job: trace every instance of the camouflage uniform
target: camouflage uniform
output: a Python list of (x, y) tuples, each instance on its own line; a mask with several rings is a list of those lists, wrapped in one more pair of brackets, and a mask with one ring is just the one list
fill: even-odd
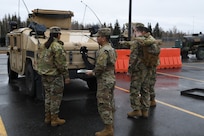
[(51, 115), (57, 114), (59, 113), (59, 109), (63, 95), (64, 85), (64, 79), (68, 77), (69, 77), (68, 70), (68, 65), (66, 59), (66, 54), (64, 50), (62, 45), (58, 42), (58, 39), (54, 38), (54, 40), (51, 44), (49, 48), (43, 47), (38, 59), (38, 72), (42, 77), (42, 81), (45, 92), (45, 113), (51, 113)]
[[(155, 62), (155, 65), (151, 66), (150, 69), (151, 73), (149, 74), (151, 74), (150, 79), (150, 84), (149, 82), (150, 86), (150, 91), (149, 89), (150, 93), (150, 101), (154, 100), (155, 98), (155, 92), (154, 88), (156, 81), (156, 69), (160, 62), (159, 61), (159, 57), (156, 64)], [(150, 46), (154, 44), (156, 45), (154, 46), (159, 46), (161, 43), (157, 41), (154, 37), (149, 34), (151, 33), (148, 33), (144, 35), (145, 39), (142, 44), (145, 46)], [(157, 49), (157, 50), (153, 52), (160, 52), (160, 47), (155, 49)]]
[(98, 110), (101, 117), (105, 125), (106, 124), (113, 124), (113, 115), (114, 107), (113, 100), (114, 94), (113, 94), (115, 83), (115, 79), (114, 68), (115, 70), (116, 53), (114, 49), (112, 48), (110, 44), (106, 44), (101, 47), (97, 54), (96, 63), (95, 67), (93, 71), (94, 72), (97, 79), (97, 98)]
[(148, 59), (146, 58), (144, 58), (144, 52), (143, 47), (151, 44), (154, 43), (155, 39), (151, 39), (149, 36), (151, 35), (149, 34), (148, 34), (144, 36), (136, 37), (131, 43), (131, 52), (130, 56), (128, 72), (131, 74), (130, 93), (130, 97), (131, 107), (135, 110), (149, 110), (150, 90), (150, 79), (152, 76), (152, 67), (148, 67), (144, 62), (145, 59)]

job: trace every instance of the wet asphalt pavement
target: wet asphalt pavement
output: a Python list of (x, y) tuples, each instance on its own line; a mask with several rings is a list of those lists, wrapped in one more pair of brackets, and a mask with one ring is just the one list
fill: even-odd
[[(115, 91), (115, 108), (116, 108), (114, 124), (114, 130), (115, 136), (193, 136), (203, 136), (204, 116), (204, 108), (203, 99), (199, 99), (181, 95), (181, 91), (196, 88), (204, 89), (204, 61), (197, 61), (193, 57), (187, 61), (183, 61), (183, 65), (181, 69), (166, 69), (157, 71), (157, 80), (155, 88), (156, 94), (157, 106), (150, 109), (150, 114), (148, 119), (138, 118), (137, 119), (127, 118), (127, 112), (131, 111), (128, 91), (129, 87), (129, 77), (124, 73), (120, 73), (116, 74), (117, 81)], [(97, 111), (95, 92), (90, 92), (85, 82), (79, 79), (73, 80), (69, 86), (66, 86), (60, 112), (60, 117), (66, 119), (66, 124), (58, 127), (53, 127), (44, 124), (44, 106), (43, 101), (36, 100), (31, 98), (24, 93), (24, 78), (22, 77), (10, 84), (8, 84), (7, 68), (7, 55), (0, 55), (0, 115), (8, 136), (94, 136), (95, 132), (103, 128), (103, 124)]]

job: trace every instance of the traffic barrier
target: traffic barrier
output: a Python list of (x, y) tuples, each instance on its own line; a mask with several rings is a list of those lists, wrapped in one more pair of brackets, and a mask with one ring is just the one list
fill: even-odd
[(160, 63), (157, 67), (157, 69), (163, 69), (176, 68), (180, 68), (182, 67), (182, 63), (180, 53), (180, 48), (161, 48), (160, 55), (159, 60), (160, 58)]
[(118, 49), (117, 51), (116, 49), (117, 57), (117, 58), (115, 66), (115, 72), (117, 73), (121, 73), (129, 71), (128, 70), (129, 60), (130, 50), (128, 49)]
[[(160, 61), (160, 63), (157, 67), (157, 69), (167, 69), (176, 68), (180, 68), (182, 67), (182, 63), (180, 53), (180, 48), (161, 48), (159, 57)], [(116, 51), (117, 55), (117, 59), (115, 65), (115, 72), (117, 73), (121, 73), (128, 72), (129, 58), (130, 54), (130, 50), (128, 49), (119, 49), (117, 50)]]

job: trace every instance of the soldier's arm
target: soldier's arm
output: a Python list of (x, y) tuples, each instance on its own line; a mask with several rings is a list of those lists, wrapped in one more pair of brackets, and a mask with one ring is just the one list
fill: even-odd
[(156, 40), (155, 38), (148, 34), (146, 37), (146, 35), (143, 37), (135, 37), (134, 40), (138, 42), (141, 46), (149, 46), (153, 44), (161, 45), (162, 41), (161, 43), (161, 40)]
[(58, 44), (54, 46), (53, 49), (55, 52), (55, 62), (54, 60), (55, 65), (60, 73), (64, 76), (65, 80), (67, 78), (69, 78), (68, 66), (66, 58), (66, 54), (63, 48), (64, 47), (59, 44)]
[(134, 41), (119, 41), (119, 44), (129, 47), (133, 45), (134, 43)]
[(156, 43), (156, 40), (154, 39), (142, 37), (137, 37), (133, 39), (135, 40), (135, 41), (139, 43), (139, 45), (144, 46), (149, 46)]
[(144, 42), (145, 45), (149, 46), (153, 44), (161, 45), (161, 40), (152, 39), (148, 39), (148, 37)]
[(108, 53), (109, 52), (105, 51), (100, 54), (99, 55), (96, 61), (96, 64), (94, 69), (93, 72), (96, 77), (102, 74), (105, 70), (107, 66), (107, 63)]
[(129, 67), (130, 67), (135, 64), (136, 60), (137, 62), (138, 54), (138, 48), (137, 43), (136, 45), (131, 47), (131, 52), (129, 60)]

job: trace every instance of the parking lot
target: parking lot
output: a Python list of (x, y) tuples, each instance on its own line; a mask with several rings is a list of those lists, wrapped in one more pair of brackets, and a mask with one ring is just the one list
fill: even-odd
[[(183, 61), (182, 68), (178, 69), (161, 69), (157, 71), (157, 81), (155, 86), (156, 94), (157, 106), (150, 109), (150, 115), (148, 119), (144, 119), (140, 118), (136, 119), (127, 118), (127, 112), (131, 111), (129, 96), (129, 86), (130, 80), (126, 73), (116, 73), (116, 84), (114, 93), (115, 95), (115, 106), (116, 108), (114, 124), (114, 130), (115, 136), (134, 136), (138, 135), (147, 136), (203, 136), (204, 116), (204, 106), (202, 97), (194, 97), (185, 95), (181, 95), (181, 91), (190, 90), (196, 88), (200, 89), (200, 95), (203, 95), (202, 90), (204, 87), (204, 61), (197, 61), (193, 56), (188, 60)], [(7, 70), (7, 56), (3, 53), (0, 57), (0, 115), (1, 119), (0, 128), (0, 134), (6, 133), (9, 136), (40, 136), (38, 135), (47, 136), (94, 136), (95, 132), (103, 128), (103, 124), (97, 111), (95, 93), (88, 90), (88, 88), (85, 82), (79, 79), (73, 80), (69, 86), (66, 86), (63, 101), (61, 107), (60, 117), (66, 119), (66, 124), (58, 127), (53, 127), (44, 124), (44, 106), (43, 101), (35, 100), (24, 94), (24, 79), (23, 77), (10, 84), (8, 83)]]

